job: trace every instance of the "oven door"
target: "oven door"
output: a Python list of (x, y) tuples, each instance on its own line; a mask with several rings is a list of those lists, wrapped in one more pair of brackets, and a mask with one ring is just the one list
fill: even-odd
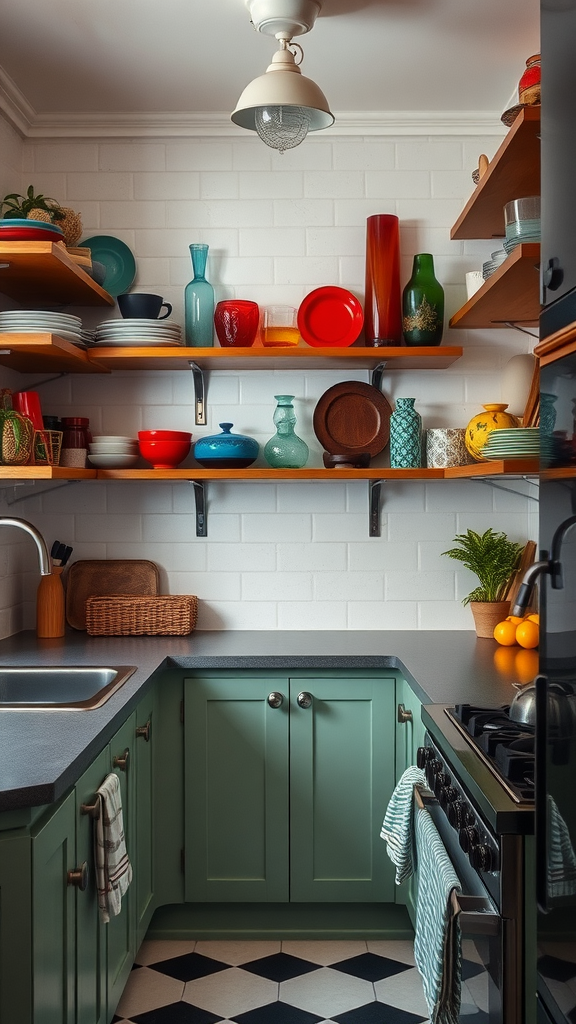
[(432, 817), (460, 883), (462, 893), (456, 897), (460, 908), (459, 920), (462, 934), (462, 986), (460, 1019), (463, 1024), (503, 1024), (521, 1024), (521, 1015), (516, 1007), (506, 1006), (504, 961), (505, 921), (459, 843), (457, 832), (451, 826), (443, 810), (432, 792), (415, 787), (415, 799), (418, 805), (426, 808)]

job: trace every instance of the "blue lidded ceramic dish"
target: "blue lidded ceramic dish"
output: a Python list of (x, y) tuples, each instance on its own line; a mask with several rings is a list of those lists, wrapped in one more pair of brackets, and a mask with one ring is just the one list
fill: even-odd
[(255, 439), (243, 435), (231, 433), (232, 423), (219, 423), (223, 433), (200, 438), (194, 445), (194, 457), (199, 464), (205, 468), (245, 468), (251, 465), (258, 457), (259, 445)]

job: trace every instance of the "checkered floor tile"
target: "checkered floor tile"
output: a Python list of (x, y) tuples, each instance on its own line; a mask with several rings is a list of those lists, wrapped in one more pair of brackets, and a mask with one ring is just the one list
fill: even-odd
[[(289, 941), (197, 941), (144, 941), (114, 1017), (117, 1024), (424, 1024), (428, 1018), (420, 977), (414, 965), (412, 942), (394, 941)], [(464, 987), (471, 1011), (470, 1024), (480, 1024), (486, 1017), (480, 1008), (481, 1000), (467, 989), (480, 981), (481, 968), (471, 960), (464, 960)]]

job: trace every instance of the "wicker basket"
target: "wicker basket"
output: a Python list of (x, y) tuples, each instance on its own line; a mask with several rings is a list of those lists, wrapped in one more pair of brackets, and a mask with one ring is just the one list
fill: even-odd
[(90, 596), (86, 602), (86, 628), (89, 635), (111, 636), (118, 635), (185, 635), (190, 633), (196, 625), (198, 601), (196, 596), (148, 596), (114, 595), (112, 596)]

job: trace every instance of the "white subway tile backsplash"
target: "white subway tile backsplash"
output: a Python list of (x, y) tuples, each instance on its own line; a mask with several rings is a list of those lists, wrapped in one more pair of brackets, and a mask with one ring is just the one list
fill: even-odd
[[(400, 216), (403, 285), (409, 276), (414, 252), (431, 252), (446, 295), (446, 318), (464, 302), (464, 273), (480, 266), (501, 240), (450, 241), (450, 228), (473, 190), (470, 174), (481, 151), (493, 155), (503, 137), (309, 138), (304, 145), (280, 157), (254, 137), (216, 139), (23, 141), (0, 119), (0, 177), (7, 193), (29, 184), (81, 212), (85, 236), (107, 232), (124, 240), (136, 255), (137, 277), (133, 289), (157, 292), (174, 304), (173, 320), (183, 323), (183, 289), (192, 276), (189, 243), (204, 242), (210, 246), (207, 274), (218, 298), (234, 297), (298, 305), (313, 287), (338, 284), (364, 299), (366, 217), (388, 212)], [(197, 538), (194, 488), (191, 482), (85, 482), (28, 498), (22, 512), (52, 541), (57, 538), (74, 544), (74, 558), (151, 558), (160, 566), (163, 590), (199, 594), (199, 629), (473, 629), (471, 612), (459, 602), (476, 585), (475, 577), (441, 554), (461, 531), (493, 527), (522, 542), (535, 535), (534, 502), (473, 481), (383, 481), (381, 499), (381, 538), (368, 537), (368, 482), (335, 479), (323, 481), (206, 481), (207, 538)], [(44, 413), (89, 415), (93, 432), (132, 434), (143, 427), (174, 426), (199, 436), (218, 432), (220, 422), (234, 422), (234, 431), (254, 436), (262, 446), (273, 433), (274, 394), (295, 394), (296, 433), (310, 444), (309, 467), (322, 466), (322, 449), (312, 430), (313, 411), (322, 393), (344, 379), (369, 381), (368, 370), (304, 370), (300, 368), (275, 371), (206, 373), (207, 426), (194, 425), (192, 380), (189, 371), (75, 375), (41, 386)], [(485, 401), (499, 400), (501, 369), (512, 355), (533, 350), (533, 340), (511, 330), (451, 331), (445, 328), (444, 343), (464, 346), (464, 357), (446, 371), (385, 371), (383, 389), (392, 404), (396, 396), (414, 396), (425, 426), (464, 426)], [(34, 545), (5, 543), (0, 534), (0, 593), (9, 593), (8, 608), (0, 596), (0, 636), (33, 622), (37, 571)], [(88, 327), (118, 315), (116, 309), (76, 309)], [(2, 385), (17, 388), (28, 378), (2, 370)], [(373, 461), (386, 465), (387, 451)]]

